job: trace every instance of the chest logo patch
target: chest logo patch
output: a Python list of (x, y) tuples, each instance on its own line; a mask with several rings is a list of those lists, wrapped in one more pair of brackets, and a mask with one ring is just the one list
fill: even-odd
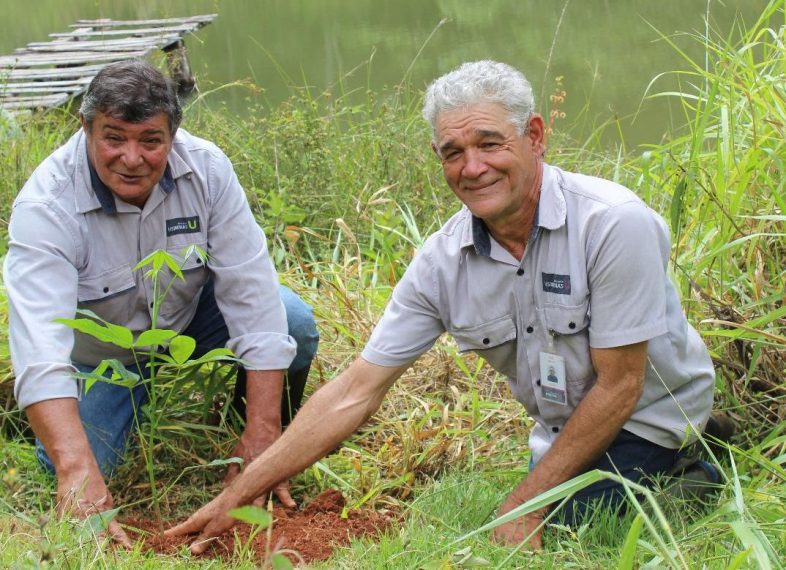
[(200, 232), (200, 221), (198, 216), (193, 216), (191, 217), (183, 217), (166, 220), (166, 233), (167, 237), (179, 234), (192, 233), (196, 233)]
[(571, 295), (571, 286), (570, 275), (563, 275), (546, 273), (542, 273), (543, 291), (556, 294)]

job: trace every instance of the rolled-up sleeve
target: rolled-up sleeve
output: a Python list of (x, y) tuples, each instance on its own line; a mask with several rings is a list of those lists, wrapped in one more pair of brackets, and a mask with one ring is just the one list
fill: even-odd
[(286, 315), (278, 290), (277, 275), (268, 254), (264, 234), (254, 219), (241, 186), (228, 158), (218, 151), (211, 165), (209, 176), (211, 209), (208, 233), (208, 267), (213, 274), (216, 300), (227, 325), (230, 339), (226, 345), (252, 370), (279, 370), (288, 368), (296, 352), (296, 343), (288, 334)]
[(431, 348), (437, 339), (446, 330), (440, 317), (438, 288), (434, 272), (434, 264), (430, 262), (426, 253), (422, 252), (412, 262), (402, 278), (395, 287), (390, 300), (381, 319), (376, 326), (362, 353), (364, 359), (374, 364), (391, 367), (401, 366), (416, 359)]
[(608, 348), (632, 344), (651, 339), (667, 332), (666, 313), (666, 294), (667, 278), (665, 274), (669, 244), (663, 245), (663, 231), (654, 212), (639, 202), (629, 202), (608, 209), (591, 237), (590, 246), (591, 253), (588, 268), (591, 293), (590, 345), (594, 348)]
[(21, 202), (14, 207), (9, 227), (9, 247), (4, 263), (4, 278), (9, 304), (9, 341), (15, 376), (14, 394), (19, 407), (23, 409), (40, 401), (58, 398), (78, 398), (78, 386), (71, 374), (74, 370), (69, 359), (75, 338), (70, 328), (53, 321), (58, 318), (74, 318), (77, 304), (77, 272), (74, 262), (78, 252), (73, 227), (46, 204)]

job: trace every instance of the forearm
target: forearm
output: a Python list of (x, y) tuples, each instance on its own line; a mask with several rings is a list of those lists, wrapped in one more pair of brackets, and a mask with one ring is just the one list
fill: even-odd
[(301, 471), (334, 449), (368, 419), (379, 406), (390, 385), (407, 367), (389, 368), (376, 367), (358, 359), (344, 372), (312, 395), (284, 433), (264, 454), (250, 464), (228, 489), (241, 503), (249, 502), (278, 483)]
[(637, 383), (631, 382), (628, 389), (624, 389), (597, 384), (590, 390), (563, 427), (559, 436), (548, 451), (516, 491), (516, 496), (523, 502), (532, 498), (582, 473), (600, 457), (613, 441), (632, 413), (640, 395)]
[(42, 443), (56, 470), (58, 477), (83, 472), (85, 477), (92, 473), (99, 473), (97, 464), (80, 419), (77, 400), (73, 398), (60, 398), (41, 401), (26, 408), (27, 417), (36, 436)]
[(592, 364), (597, 374), (596, 382), (579, 404), (563, 427), (559, 436), (526, 479), (514, 491), (505, 506), (512, 508), (512, 503), (520, 504), (562, 483), (583, 472), (607, 449), (631, 415), (642, 394), (647, 356), (647, 341), (608, 349), (591, 349)]
[(284, 372), (280, 370), (265, 371), (255, 370), (246, 370), (246, 414), (247, 428), (252, 428), (261, 425), (277, 424), (280, 429), (281, 417), (281, 407), (280, 403), (282, 399), (284, 382)]

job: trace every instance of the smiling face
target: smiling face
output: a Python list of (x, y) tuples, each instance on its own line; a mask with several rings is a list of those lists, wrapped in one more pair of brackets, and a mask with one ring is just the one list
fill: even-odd
[(537, 199), (539, 189), (544, 128), (542, 117), (536, 114), (530, 116), (523, 135), (518, 134), (515, 126), (510, 122), (508, 113), (501, 105), (494, 103), (478, 103), (467, 107), (461, 107), (442, 112), (436, 121), (436, 141), (433, 147), (441, 161), (446, 181), (456, 195), (476, 217), (483, 219), (490, 228), (522, 223), (522, 217), (531, 207), (527, 199)]
[(82, 117), (82, 125), (87, 138), (88, 157), (102, 182), (120, 199), (130, 204), (142, 208), (153, 189), (162, 177), (166, 168), (168, 155), (172, 146), (172, 138), (166, 113), (159, 113), (140, 123), (131, 123), (97, 112), (90, 127)]

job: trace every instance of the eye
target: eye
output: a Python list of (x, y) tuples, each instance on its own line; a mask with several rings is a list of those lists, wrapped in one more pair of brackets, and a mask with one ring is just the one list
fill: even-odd
[(446, 162), (450, 162), (454, 161), (460, 157), (462, 153), (456, 149), (452, 149), (444, 152), (442, 158), (442, 160)]
[(481, 149), (486, 150), (493, 150), (498, 148), (501, 146), (499, 142), (493, 141), (485, 141), (479, 145)]

